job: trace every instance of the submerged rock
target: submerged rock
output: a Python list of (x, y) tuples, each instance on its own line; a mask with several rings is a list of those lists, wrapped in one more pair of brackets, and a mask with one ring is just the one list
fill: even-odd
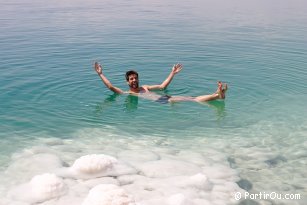
[(236, 164), (235, 159), (231, 157), (228, 157), (227, 160), (228, 161), (231, 168), (235, 168)]
[(242, 179), (236, 183), (240, 186), (239, 187), (247, 191), (251, 190), (252, 188), (252, 183), (249, 181), (245, 179)]
[(283, 162), (287, 162), (287, 159), (284, 157), (280, 155), (276, 157), (265, 161), (265, 163), (269, 165), (269, 167), (275, 167), (279, 164)]

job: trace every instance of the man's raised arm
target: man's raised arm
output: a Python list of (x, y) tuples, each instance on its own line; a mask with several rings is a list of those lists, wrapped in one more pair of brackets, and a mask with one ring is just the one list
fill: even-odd
[(102, 72), (102, 68), (100, 64), (97, 62), (95, 62), (94, 67), (95, 70), (107, 88), (108, 88), (115, 93), (121, 94), (125, 93), (122, 90), (112, 85), (110, 81), (106, 78)]
[(174, 76), (182, 70), (183, 66), (180, 64), (175, 64), (172, 69), (172, 70), (167, 78), (159, 85), (151, 85), (147, 86), (146, 85), (147, 89), (151, 90), (155, 90), (159, 89), (162, 90), (167, 88), (167, 87), (171, 82)]

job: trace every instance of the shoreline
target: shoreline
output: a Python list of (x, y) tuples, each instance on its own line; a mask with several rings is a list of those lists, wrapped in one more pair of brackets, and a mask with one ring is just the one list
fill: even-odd
[[(137, 170), (137, 172), (114, 177), (107, 176), (107, 181), (120, 187), (142, 204), (151, 203), (144, 200), (144, 187), (148, 180), (156, 177), (157, 180), (149, 183), (158, 183), (153, 187), (148, 189), (156, 190), (168, 179), (176, 188), (175, 177), (186, 176), (180, 180), (188, 180), (194, 176), (208, 179), (213, 188), (207, 191), (200, 199), (209, 199), (219, 192), (212, 191), (223, 187), (221, 182), (230, 183), (225, 193), (224, 203), (237, 204), (232, 195), (236, 190), (243, 194), (246, 190), (250, 193), (270, 192), (274, 191), (278, 193), (300, 193), (302, 197), (307, 197), (306, 184), (300, 184), (306, 179), (297, 177), (304, 174), (304, 164), (296, 165), (295, 172), (291, 165), (304, 156), (304, 152), (298, 152), (307, 145), (304, 140), (288, 150), (287, 154), (293, 153), (293, 155), (282, 155), (276, 147), (276, 139), (268, 138), (259, 144), (259, 138), (255, 137), (251, 138), (247, 141), (238, 136), (231, 139), (203, 138), (166, 138), (145, 136), (137, 138), (130, 136), (126, 137), (115, 134), (107, 134), (104, 129), (84, 129), (76, 132), (73, 138), (68, 139), (46, 138), (37, 139), (42, 146), (29, 147), (21, 152), (13, 154), (11, 164), (5, 172), (7, 178), (13, 185), (10, 190), (30, 181), (35, 176), (51, 170), (53, 163), (54, 169), (71, 167), (79, 157), (95, 154), (103, 154), (111, 156)], [(51, 160), (51, 166), (47, 171), (37, 165), (30, 165), (34, 167), (22, 168), (22, 164), (32, 164), (33, 160), (44, 161), (43, 155)], [(150, 199), (155, 200), (166, 201), (173, 197), (178, 197), (182, 200), (193, 200), (193, 197), (176, 196), (176, 193), (169, 193), (168, 197), (162, 197), (153, 191)], [(93, 184), (87, 187), (88, 191), (99, 182), (99, 177), (95, 183), (95, 177), (90, 179)], [(271, 203), (270, 200), (252, 200), (262, 204)], [(290, 181), (288, 176), (296, 172), (296, 178)], [(287, 201), (287, 204), (303, 203), (301, 200), (297, 201)], [(72, 184), (77, 185), (68, 178), (63, 177), (64, 182), (68, 180)], [(172, 164), (179, 169), (175, 170), (168, 168)], [(130, 185), (123, 185), (125, 180), (129, 181)], [(83, 194), (83, 201), (87, 196), (86, 190)], [(57, 204), (59, 199), (50, 200)], [(283, 204), (278, 199), (275, 204)], [(267, 183), (269, 179), (276, 183)], [(211, 204), (219, 203), (209, 200)], [(166, 170), (166, 173), (161, 172), (157, 170)], [(0, 184), (9, 185), (3, 181)], [(135, 194), (134, 189), (140, 190)], [(180, 189), (183, 193), (188, 190)], [(123, 181), (116, 181), (121, 177)], [(195, 204), (202, 204), (196, 200)], [(142, 164), (148, 164), (142, 168)], [(189, 170), (191, 166), (195, 167)]]

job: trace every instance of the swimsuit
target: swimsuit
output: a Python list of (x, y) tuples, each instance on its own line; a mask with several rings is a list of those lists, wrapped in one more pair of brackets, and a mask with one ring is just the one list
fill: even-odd
[(172, 97), (168, 95), (164, 95), (160, 97), (155, 101), (160, 103), (162, 104), (166, 104), (169, 103), (169, 99)]

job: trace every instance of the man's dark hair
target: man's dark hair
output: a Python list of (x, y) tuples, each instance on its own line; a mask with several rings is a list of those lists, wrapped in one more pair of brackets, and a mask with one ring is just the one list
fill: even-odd
[(127, 71), (125, 76), (127, 81), (129, 80), (129, 76), (135, 74), (138, 78), (138, 73), (137, 72), (133, 70), (128, 70), (130, 71)]

